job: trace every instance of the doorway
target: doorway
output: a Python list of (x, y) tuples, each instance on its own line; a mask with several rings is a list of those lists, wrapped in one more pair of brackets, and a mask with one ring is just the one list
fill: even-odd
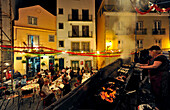
[(77, 67), (79, 67), (79, 61), (71, 61), (71, 66), (74, 71), (75, 69), (76, 71)]
[(34, 77), (36, 73), (38, 73), (40, 70), (40, 57), (28, 57), (27, 59), (27, 63), (26, 68), (27, 66), (26, 72), (28, 77)]
[(59, 70), (62, 70), (64, 67), (64, 58), (60, 58), (59, 61)]

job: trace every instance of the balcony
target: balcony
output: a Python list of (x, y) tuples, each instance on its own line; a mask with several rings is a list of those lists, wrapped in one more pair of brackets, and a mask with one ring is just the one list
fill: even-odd
[(93, 32), (91, 30), (90, 32), (78, 31), (77, 32), (69, 31), (68, 33), (68, 37), (71, 38), (92, 38)]
[(71, 14), (69, 14), (68, 17), (68, 21), (92, 21), (92, 15), (86, 16), (81, 15), (75, 16), (74, 16)]
[(139, 35), (146, 35), (147, 33), (147, 29), (145, 28), (143, 29), (136, 30), (136, 34)]
[(161, 28), (163, 29), (152, 29), (152, 35), (165, 35), (165, 30), (166, 32), (165, 28)]

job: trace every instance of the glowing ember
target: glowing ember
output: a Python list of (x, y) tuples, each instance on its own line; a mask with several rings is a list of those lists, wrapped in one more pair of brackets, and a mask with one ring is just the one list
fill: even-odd
[(112, 103), (114, 101), (112, 100), (116, 98), (115, 93), (116, 95), (116, 90), (114, 90), (108, 87), (107, 89), (105, 87), (101, 87), (103, 88), (103, 90), (108, 90), (106, 91), (108, 92), (102, 91), (100, 93), (101, 99), (106, 100), (108, 102)]

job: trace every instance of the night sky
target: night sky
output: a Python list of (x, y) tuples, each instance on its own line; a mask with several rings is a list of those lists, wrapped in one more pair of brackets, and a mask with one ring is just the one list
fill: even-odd
[(15, 19), (18, 19), (18, 13), (17, 12), (18, 8), (29, 7), (29, 6), (40, 5), (41, 6), (54, 15), (56, 15), (56, 0), (16, 0), (16, 6), (15, 4), (16, 8)]
[[(54, 15), (56, 15), (56, 0), (16, 0), (16, 19), (18, 15), (17, 10), (19, 8), (27, 7), (30, 6), (39, 5), (41, 6)], [(149, 0), (154, 3), (158, 3), (158, 6), (162, 7), (160, 8), (165, 8), (170, 7), (170, 0)], [(98, 8), (99, 7), (102, 0), (96, 0), (96, 13)], [(145, 1), (147, 0), (143, 0)]]

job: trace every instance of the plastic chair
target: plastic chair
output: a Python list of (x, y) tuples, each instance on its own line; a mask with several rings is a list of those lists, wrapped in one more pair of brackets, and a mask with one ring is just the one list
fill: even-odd
[[(22, 91), (21, 97), (20, 97), (23, 105), (23, 99), (32, 98), (33, 98), (33, 102), (34, 104), (34, 99), (33, 95), (34, 97), (33, 89), (29, 90), (26, 90)], [(31, 106), (31, 99), (30, 101), (30, 108)]]
[(37, 110), (38, 110), (39, 105), (41, 101), (43, 101), (43, 110), (45, 106), (45, 101), (42, 100), (47, 96), (46, 95), (42, 90), (41, 92), (40, 90), (39, 95), (41, 98), (41, 99), (38, 103), (36, 109)]

